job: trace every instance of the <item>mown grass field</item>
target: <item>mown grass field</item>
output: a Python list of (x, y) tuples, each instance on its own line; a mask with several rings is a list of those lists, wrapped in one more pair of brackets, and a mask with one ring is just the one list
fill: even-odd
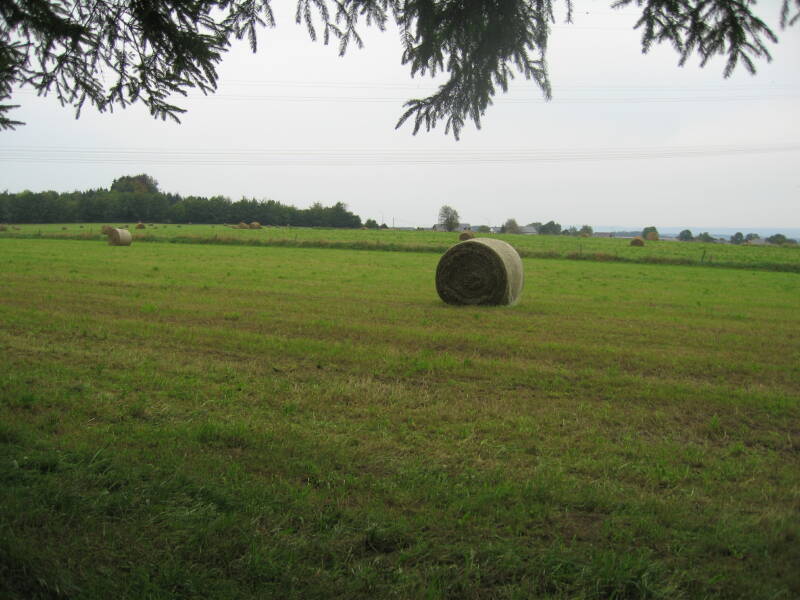
[[(569, 236), (493, 235), (488, 236), (503, 239), (514, 245), (524, 258), (564, 258), (584, 260), (679, 264), (732, 267), (751, 269), (779, 270), (800, 273), (800, 246), (740, 246), (725, 244), (666, 241), (649, 242), (643, 247), (630, 247), (630, 239), (578, 238)], [(256, 230), (241, 230), (222, 225), (180, 225), (148, 224), (144, 230), (136, 230), (134, 224), (113, 224), (127, 226), (139, 241), (191, 243), (209, 243), (227, 245), (258, 245), (292, 247), (311, 247), (429, 252), (441, 253), (458, 241), (458, 233), (423, 231), (325, 229), (321, 228), (267, 227)], [(0, 237), (53, 237), (57, 239), (101, 239), (100, 224), (47, 224), (43, 225), (21, 225), (18, 229), (0, 233)]]
[(524, 259), (526, 283), (521, 302), (513, 308), (450, 307), (440, 302), (434, 290), (435, 253), (135, 242), (130, 248), (112, 248), (99, 241), (4, 238), (0, 243), (0, 598), (797, 598), (800, 588), (800, 277), (793, 273), (606, 262)]

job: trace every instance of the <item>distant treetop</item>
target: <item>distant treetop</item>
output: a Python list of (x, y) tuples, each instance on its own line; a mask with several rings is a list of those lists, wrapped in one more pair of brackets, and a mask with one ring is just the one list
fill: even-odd
[(146, 174), (141, 174), (134, 176), (123, 176), (114, 180), (110, 189), (112, 191), (120, 192), (143, 193), (159, 193), (158, 183), (154, 178)]

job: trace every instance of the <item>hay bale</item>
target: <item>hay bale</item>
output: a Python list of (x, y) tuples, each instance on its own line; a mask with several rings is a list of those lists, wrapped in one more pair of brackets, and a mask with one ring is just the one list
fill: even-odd
[(638, 237), (635, 237), (631, 240), (630, 245), (631, 246), (641, 247), (645, 245), (644, 241), (641, 237), (637, 236)]
[(242, 221), (236, 227), (239, 229), (249, 229), (249, 225), (246, 223)]
[(66, 226), (62, 226), (61, 229), (62, 231), (66, 231), (68, 228)]
[(254, 221), (249, 224), (249, 228), (252, 229), (261, 229), (262, 227), (260, 223), (256, 221)]
[(651, 241), (659, 241), (659, 235), (657, 231), (648, 231), (646, 235), (646, 240)]
[(468, 240), (470, 239), (474, 239), (475, 235), (470, 231), (463, 231), (459, 236), (459, 240), (462, 241)]
[(130, 246), (132, 241), (132, 235), (128, 230), (120, 228), (110, 228), (110, 232), (107, 233), (109, 245), (116, 246)]
[(146, 227), (142, 222), (138, 222), (135, 228), (138, 230), (143, 229), (147, 228)]
[(103, 225), (101, 228), (101, 233), (104, 235), (109, 235), (114, 228), (111, 228), (113, 227), (107, 225)]
[(459, 243), (452, 247), (443, 255), (438, 264), (436, 274), (436, 289), (441, 299), (448, 304), (467, 305), (515, 305), (519, 298), (523, 287), (524, 273), (519, 253), (509, 244), (500, 240), (489, 238), (475, 238)]
[(5, 224), (0, 224), (0, 232), (4, 232), (7, 231), (8, 228), (7, 227)]

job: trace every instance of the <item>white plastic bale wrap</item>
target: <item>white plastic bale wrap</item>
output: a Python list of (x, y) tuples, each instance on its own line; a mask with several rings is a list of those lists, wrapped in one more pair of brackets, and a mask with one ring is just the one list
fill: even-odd
[(438, 264), (436, 274), (436, 289), (441, 299), (448, 304), (465, 305), (515, 305), (519, 299), (523, 288), (524, 276), (522, 262), (518, 253), (511, 245), (501, 240), (490, 238), (475, 238), (455, 245), (442, 256)]

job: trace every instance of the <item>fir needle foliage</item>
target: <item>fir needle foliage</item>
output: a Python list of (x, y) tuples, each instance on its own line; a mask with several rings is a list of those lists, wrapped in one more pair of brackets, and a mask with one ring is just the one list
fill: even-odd
[[(0, 131), (24, 124), (8, 115), (18, 105), (6, 103), (19, 88), (31, 87), (41, 96), (54, 95), (62, 105), (74, 107), (77, 117), (87, 103), (102, 112), (142, 101), (156, 118), (177, 120), (184, 111), (173, 99), (196, 87), (206, 95), (217, 90), (217, 67), (234, 39), (246, 39), (255, 53), (259, 29), (276, 26), (271, 0), (100, 0), (90, 3), (68, 0), (3, 0), (0, 4)], [(402, 61), (409, 66), (412, 76), (447, 74), (448, 78), (431, 96), (408, 100), (396, 126), (411, 122), (415, 133), (443, 122), (446, 130), (457, 138), (468, 120), (477, 126), (498, 91), (505, 92), (516, 74), (534, 82), (548, 100), (553, 95), (545, 59), (551, 25), (556, 22), (556, 8), (563, 9), (566, 22), (571, 22), (573, 0), (479, 0), (468, 2), (449, 0), (297, 0), (295, 21), (306, 27), (311, 39), (338, 43), (340, 56), (352, 45), (362, 48), (361, 25), (384, 29), (391, 18), (399, 27), (403, 41)], [(768, 45), (778, 41), (774, 32), (754, 12), (755, 0), (615, 0), (610, 6), (617, 8), (633, 5), (641, 9), (642, 50), (646, 52), (655, 44), (670, 43), (678, 53), (680, 65), (696, 54), (703, 66), (716, 54), (728, 57), (723, 73), (727, 78), (740, 63), (753, 74), (758, 60), (771, 60)], [(794, 25), (800, 20), (800, 0), (782, 0), (779, 16), (782, 28)]]

